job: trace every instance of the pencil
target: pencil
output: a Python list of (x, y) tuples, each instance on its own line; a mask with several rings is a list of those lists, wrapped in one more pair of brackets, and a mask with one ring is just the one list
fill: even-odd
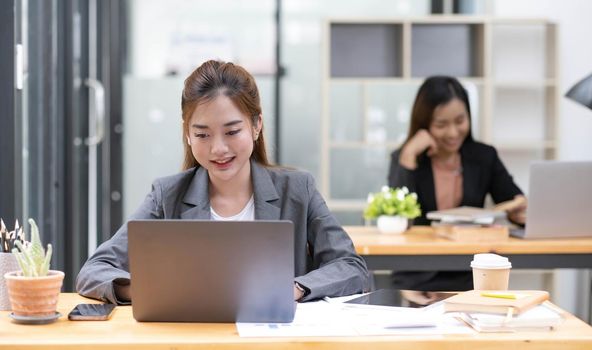
[(488, 297), (496, 298), (511, 299), (516, 299), (516, 295), (511, 293), (507, 293), (489, 292), (483, 292), (482, 291), (481, 296)]

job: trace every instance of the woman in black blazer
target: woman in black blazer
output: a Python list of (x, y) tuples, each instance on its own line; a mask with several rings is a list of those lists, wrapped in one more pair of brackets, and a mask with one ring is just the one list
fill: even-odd
[[(408, 136), (402, 147), (392, 153), (388, 178), (389, 186), (396, 187), (406, 186), (411, 191), (417, 193), (423, 216), (415, 219), (414, 224), (430, 224), (425, 216), (427, 212), (462, 206), (483, 207), (488, 193), (496, 204), (522, 195), (522, 191), (517, 186), (499, 158), (494, 147), (473, 140), (471, 131), (470, 108), (466, 91), (455, 77), (435, 76), (427, 79), (419, 89), (413, 108)], [(406, 271), (394, 271), (393, 280), (396, 288), (425, 291), (468, 290), (473, 288), (471, 273), (466, 271), (438, 271), (428, 272)], [(508, 212), (509, 220), (521, 224), (525, 223), (525, 204)], [(415, 301), (422, 304), (428, 303), (434, 299), (434, 294), (423, 293), (415, 296)]]

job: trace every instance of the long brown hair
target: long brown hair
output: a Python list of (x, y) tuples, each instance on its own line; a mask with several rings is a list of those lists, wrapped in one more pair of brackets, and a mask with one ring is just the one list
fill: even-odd
[[(433, 119), (434, 110), (439, 106), (447, 103), (455, 98), (460, 99), (465, 105), (468, 115), (470, 125), (471, 123), (471, 114), (467, 92), (456, 78), (447, 76), (433, 76), (426, 79), (419, 89), (413, 106), (408, 134), (405, 144), (416, 134), (418, 130), (423, 129), (429, 130), (431, 124)], [(470, 127), (465, 141), (472, 141), (473, 139)]]
[[(204, 63), (192, 72), (185, 80), (181, 104), (182, 109), (184, 157), (183, 170), (199, 166), (192, 153), (191, 148), (186, 142), (186, 138), (189, 133), (189, 121), (197, 105), (209, 101), (222, 94), (230, 99), (241, 112), (251, 117), (251, 127), (256, 124), (262, 113), (259, 92), (253, 76), (241, 67), (229, 62), (211, 60)], [(258, 139), (254, 141), (254, 148), (250, 158), (265, 166), (270, 166), (266, 152), (263, 129), (263, 121), (261, 120), (261, 128)]]

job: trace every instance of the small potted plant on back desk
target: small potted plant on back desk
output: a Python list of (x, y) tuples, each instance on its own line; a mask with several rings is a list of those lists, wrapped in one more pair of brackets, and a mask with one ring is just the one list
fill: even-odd
[(12, 308), (11, 316), (16, 322), (25, 323), (50, 323), (61, 316), (56, 310), (64, 275), (62, 271), (49, 270), (52, 251), (51, 244), (48, 244), (47, 253), (43, 248), (40, 240), (38, 228), (34, 220), (28, 219), (31, 226), (31, 241), (22, 243), (19, 241), (15, 242), (16, 247), (12, 251), (16, 258), (21, 270), (9, 272), (4, 275)]
[(408, 228), (409, 220), (417, 217), (421, 215), (421, 209), (415, 193), (410, 193), (406, 187), (398, 188), (391, 188), (387, 186), (383, 186), (380, 192), (368, 194), (368, 203), (364, 211), (364, 219), (377, 219), (377, 225), (378, 229), (381, 233), (394, 234), (398, 234), (402, 233)]

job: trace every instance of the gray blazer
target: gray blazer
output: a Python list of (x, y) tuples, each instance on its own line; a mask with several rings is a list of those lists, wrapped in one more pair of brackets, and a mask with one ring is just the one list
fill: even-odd
[[(315, 187), (313, 178), (309, 173), (281, 168), (266, 168), (252, 161), (251, 165), (253, 182), (256, 220), (288, 220), (293, 222), (295, 233), (295, 280), (309, 292), (302, 301), (331, 296), (340, 296), (369, 291), (369, 275), (364, 260), (356, 254), (351, 240), (328, 209), (324, 200)], [(130, 219), (211, 219), (208, 189), (208, 173), (203, 167), (190, 169), (175, 175), (154, 180), (151, 192)], [(127, 249), (127, 227), (125, 223), (113, 237), (99, 246), (96, 251), (83, 266), (77, 277), (76, 288), (81, 295), (114, 303), (125, 303), (116, 297), (112, 281), (128, 283), (130, 276)]]

